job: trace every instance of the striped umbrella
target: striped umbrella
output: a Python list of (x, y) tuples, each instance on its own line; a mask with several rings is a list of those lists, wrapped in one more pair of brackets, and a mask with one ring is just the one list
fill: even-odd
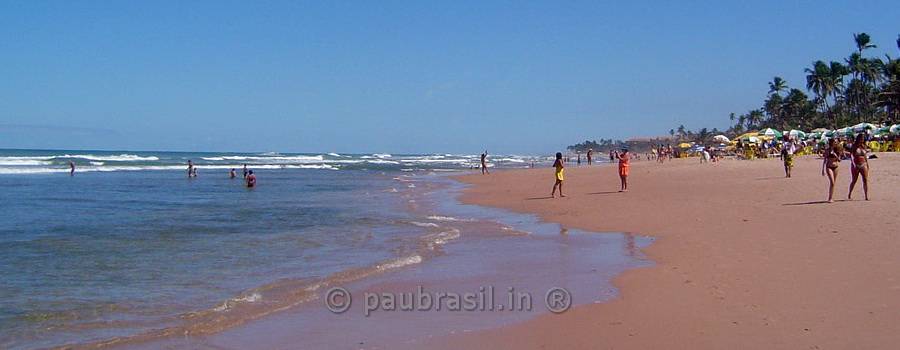
[(758, 132), (758, 136), (766, 136), (770, 137), (781, 138), (783, 134), (779, 131), (775, 130), (771, 128), (767, 128)]

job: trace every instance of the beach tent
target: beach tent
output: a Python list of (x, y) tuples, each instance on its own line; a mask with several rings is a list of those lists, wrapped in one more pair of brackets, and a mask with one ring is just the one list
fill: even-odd
[(768, 137), (781, 138), (783, 134), (779, 131), (769, 128), (764, 129), (758, 132), (757, 136), (764, 136)]
[(723, 135), (717, 135), (713, 137), (713, 139), (714, 141), (722, 143), (727, 143), (731, 141), (725, 136)]

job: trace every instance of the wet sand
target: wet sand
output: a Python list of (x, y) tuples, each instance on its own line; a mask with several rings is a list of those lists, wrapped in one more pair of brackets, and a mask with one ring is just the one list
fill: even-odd
[(513, 326), (439, 338), (423, 347), (438, 349), (708, 349), (739, 348), (796, 349), (895, 348), (900, 341), (900, 229), (900, 154), (879, 154), (880, 159), (871, 160), (871, 201), (864, 201), (860, 182), (851, 202), (845, 200), (850, 179), (849, 162), (842, 162), (836, 192), (837, 203), (826, 204), (827, 179), (821, 175), (821, 161), (810, 156), (797, 159), (792, 179), (784, 178), (781, 162), (775, 159), (750, 161), (727, 160), (718, 164), (698, 164), (697, 158), (677, 160), (661, 165), (654, 162), (636, 162), (632, 167), (629, 193), (618, 193), (618, 178), (614, 166), (568, 167), (565, 185), (566, 198), (548, 199), (553, 180), (553, 169), (497, 171), (488, 176), (468, 175), (458, 179), (473, 185), (462, 197), (463, 202), (537, 214), (544, 220), (583, 230), (630, 232), (657, 238), (656, 242), (643, 251), (657, 264), (651, 267), (627, 271), (614, 280), (621, 294), (610, 302), (578, 306), (562, 315), (546, 314)]

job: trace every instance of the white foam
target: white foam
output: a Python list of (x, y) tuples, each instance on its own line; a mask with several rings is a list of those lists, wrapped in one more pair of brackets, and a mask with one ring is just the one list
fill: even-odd
[(51, 161), (32, 159), (9, 159), (13, 157), (0, 157), (0, 165), (7, 166), (32, 166), (47, 165), (51, 165), (52, 163)]
[(435, 221), (456, 222), (469, 222), (476, 221), (473, 219), (464, 219), (453, 217), (445, 216), (433, 215), (431, 216), (427, 216), (427, 219)]
[(411, 221), (410, 224), (421, 227), (439, 227), (439, 225), (434, 223), (425, 223), (421, 222)]
[(141, 156), (129, 154), (125, 154), (105, 156), (100, 156), (88, 154), (82, 155), (70, 155), (66, 154), (68, 155), (57, 156), (54, 158), (79, 158), (88, 160), (99, 161), (119, 161), (123, 162), (128, 161), (157, 161), (160, 159), (158, 157), (154, 156), (141, 157)]
[(421, 263), (423, 260), (421, 256), (417, 255), (413, 255), (406, 257), (402, 258), (398, 258), (382, 264), (376, 266), (376, 269), (383, 271)]

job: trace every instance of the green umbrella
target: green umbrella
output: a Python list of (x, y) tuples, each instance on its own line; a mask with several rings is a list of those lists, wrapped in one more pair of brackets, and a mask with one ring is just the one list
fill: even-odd
[(771, 137), (780, 138), (782, 137), (782, 133), (776, 130), (770, 128), (766, 128), (766, 129), (759, 131), (758, 136), (767, 136)]
[(794, 129), (793, 130), (787, 131), (786, 130), (785, 134), (791, 136), (791, 138), (795, 139), (806, 138), (808, 134), (800, 130)]
[(889, 126), (884, 126), (874, 130), (873, 134), (876, 135), (886, 135), (891, 133), (890, 131), (891, 127)]
[(865, 132), (867, 132), (871, 130), (875, 130), (877, 127), (876, 125), (869, 123), (860, 123), (851, 127), (851, 130), (856, 133)]

